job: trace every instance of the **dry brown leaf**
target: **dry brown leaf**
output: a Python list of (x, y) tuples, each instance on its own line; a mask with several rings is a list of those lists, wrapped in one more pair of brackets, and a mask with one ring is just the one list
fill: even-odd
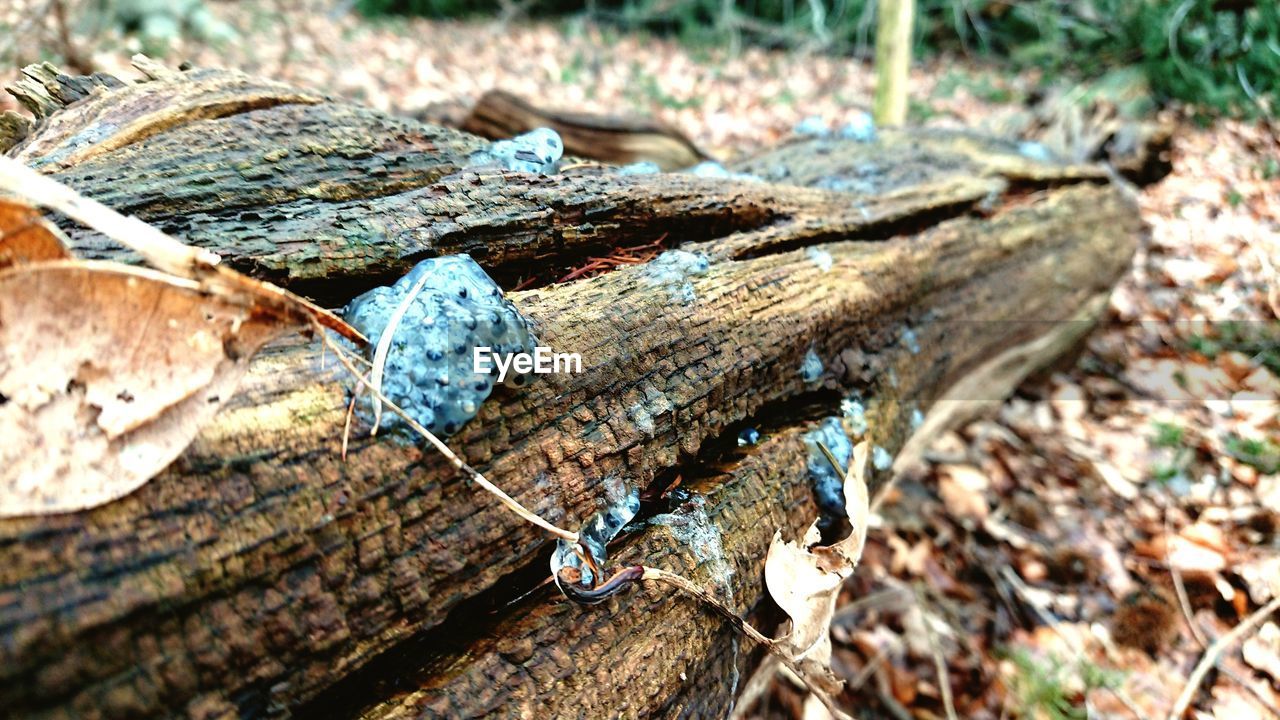
[(66, 239), (56, 227), (43, 218), (39, 211), (27, 205), (0, 197), (0, 270), (16, 265), (70, 258)]
[(11, 159), (0, 156), (0, 189), (22, 197), (34, 204), (53, 209), (90, 227), (138, 253), (154, 267), (178, 277), (198, 280), (206, 292), (240, 303), (248, 301), (259, 310), (277, 315), (281, 322), (291, 324), (300, 318), (313, 320), (353, 341), (366, 342), (366, 338), (334, 314), (297, 295), (275, 285), (249, 277), (220, 265), (221, 258), (211, 251), (187, 245), (135, 217), (125, 216), (57, 181)]
[(990, 481), (980, 469), (971, 465), (949, 464), (939, 467), (939, 494), (945, 505), (949, 514), (960, 519), (972, 520), (980, 523), (988, 517), (989, 511), (986, 497), (990, 487)]
[(252, 355), (268, 340), (297, 328), (260, 312), (254, 305), (236, 303), (204, 293), (199, 284), (146, 269), (101, 262), (58, 261), (0, 271), (0, 423), (7, 431), (0, 457), (0, 517), (72, 511), (92, 507), (126, 495), (150, 479), (180, 454), (201, 426), (233, 392)]
[(792, 630), (781, 642), (784, 649), (806, 670), (834, 685), (838, 682), (830, 675), (831, 644), (829, 630), (840, 588), (844, 580), (852, 574), (865, 545), (869, 514), (869, 496), (865, 478), (870, 450), (866, 441), (855, 447), (851, 464), (845, 474), (844, 489), (846, 510), (853, 529), (849, 536), (831, 546), (815, 546), (820, 537), (816, 521), (808, 530), (800, 543), (782, 540), (780, 531), (775, 533), (766, 561), (765, 578), (769, 593), (792, 620)]
[(800, 543), (782, 540), (781, 531), (775, 533), (766, 561), (765, 572), (766, 585), (775, 601), (792, 620), (792, 629), (785, 641), (792, 658), (800, 660), (810, 656), (822, 663), (829, 662), (831, 649), (828, 628), (843, 577), (820, 567), (822, 560), (807, 549), (821, 539), (816, 521), (808, 530)]

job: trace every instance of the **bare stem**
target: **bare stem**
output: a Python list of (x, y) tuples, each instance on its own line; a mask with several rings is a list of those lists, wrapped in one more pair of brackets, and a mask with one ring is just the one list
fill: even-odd
[(137, 252), (156, 268), (178, 276), (192, 278), (196, 276), (195, 269), (201, 266), (214, 266), (220, 262), (219, 256), (208, 250), (188, 246), (135, 217), (125, 216), (12, 159), (0, 157), (0, 189), (31, 202), (59, 212), (97, 230), (113, 240)]
[(1223, 653), (1242, 640), (1244, 636), (1252, 632), (1272, 614), (1280, 609), (1280, 597), (1276, 597), (1243, 620), (1234, 628), (1216, 640), (1206, 651), (1188, 678), (1187, 682), (1168, 716), (1168, 720), (1177, 720), (1183, 716), (1208, 672), (1216, 664)]
[(642, 580), (668, 585), (684, 592), (705, 603), (717, 614), (723, 617), (745, 635), (760, 644), (803, 682), (808, 690), (818, 699), (837, 720), (853, 720), (850, 716), (838, 707), (832, 697), (808, 676), (807, 672), (788, 656), (777, 642), (763, 634), (740, 617), (730, 608), (704, 588), (682, 576), (659, 569), (644, 566)]
[(510, 510), (523, 519), (557, 537), (575, 545), (579, 542), (578, 534), (561, 528), (543, 519), (512, 498), (460, 458), (444, 443), (373, 386), (370, 380), (357, 369), (348, 356), (348, 351), (335, 343), (322, 328), (316, 325), (315, 329), (322, 341), (335, 355), (344, 368), (373, 394), (376, 399), (405, 421), (409, 427), (428, 441), (460, 471), (497, 498)]
[[(394, 310), (381, 334), (373, 356), (371, 382), (370, 388), (381, 394), (383, 376), (388, 353), (396, 330), (410, 306), (422, 289), (430, 275), (425, 272), (411, 288), (402, 301)], [(370, 434), (375, 436), (381, 423), (382, 409), (382, 403), (377, 401), (374, 405), (374, 423)]]

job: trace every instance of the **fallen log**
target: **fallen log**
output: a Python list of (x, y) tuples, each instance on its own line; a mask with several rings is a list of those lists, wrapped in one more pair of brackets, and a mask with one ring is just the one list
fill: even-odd
[[(481, 140), (222, 72), (170, 73), (151, 68), (151, 81), (119, 87), (45, 80), (83, 93), (40, 97), (46, 115), (10, 153), (98, 199), (223, 254), (228, 263), (336, 305), (435, 254), (469, 252), (508, 289), (527, 280), (532, 289), (508, 294), (547, 346), (583, 355), (584, 374), (542, 376), (525, 388), (498, 391), (449, 444), (508, 493), (548, 519), (572, 528), (597, 509), (610, 484), (658, 491), (687, 477), (689, 503), (674, 508), (721, 538), (721, 552), (700, 560), (662, 520), (631, 529), (614, 557), (680, 570), (723, 592), (737, 612), (768, 614), (759, 567), (774, 529), (794, 534), (816, 516), (800, 456), (802, 431), (853, 393), (866, 402), (870, 440), (895, 454), (912, 434), (913, 416), (999, 356), (1027, 347), (1067, 349), (1100, 314), (1109, 288), (1128, 263), (1140, 226), (1133, 204), (1095, 167), (1039, 164), (996, 142), (956, 133), (882, 132), (876, 145), (825, 139), (796, 143), (735, 165), (766, 182), (665, 175), (621, 176), (604, 167), (546, 176), (465, 167)], [(722, 712), (757, 655), (717, 618), (687, 600), (648, 588), (591, 608), (572, 607), (530, 590), (547, 577), (548, 539), (468, 484), (428, 449), (357, 425), (345, 460), (339, 450), (351, 382), (317, 343), (298, 338), (274, 344), (256, 358), (237, 395), (169, 470), (121, 501), (75, 514), (0, 521), (0, 706), (19, 716), (481, 715), (550, 707), (552, 715), (644, 717)], [(673, 288), (642, 265), (557, 285), (558, 272), (608, 248), (654, 241), (706, 254), (711, 269)], [(64, 226), (83, 255), (130, 260), (90, 231)], [(1053, 358), (1057, 350), (998, 367), (1006, 380)], [(747, 426), (763, 429), (767, 442), (738, 455), (735, 438)], [(798, 371), (811, 351), (824, 369), (812, 382)]]

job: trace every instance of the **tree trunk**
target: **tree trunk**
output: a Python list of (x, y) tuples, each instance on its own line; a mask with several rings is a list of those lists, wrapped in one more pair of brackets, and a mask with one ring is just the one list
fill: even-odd
[[(1076, 343), (1103, 311), (1110, 287), (1129, 262), (1140, 228), (1135, 207), (1096, 167), (1036, 164), (997, 142), (959, 133), (885, 130), (873, 145), (824, 138), (797, 142), (735, 165), (763, 182), (670, 175), (625, 176), (601, 166), (544, 176), (465, 168), (465, 157), (485, 141), (218, 70), (175, 74), (147, 65), (151, 81), (114, 89), (72, 83), (46, 70), (24, 93), (48, 115), (10, 153), (110, 205), (220, 253), (234, 266), (336, 305), (435, 254), (470, 252), (509, 292), (546, 346), (583, 355), (584, 373), (542, 376), (524, 389), (500, 389), (448, 444), (512, 496), (561, 526), (577, 527), (618, 483), (654, 495), (610, 557), (684, 572), (718, 593), (739, 613), (772, 621), (760, 568), (775, 528), (793, 538), (816, 517), (801, 434), (853, 392), (866, 399), (871, 441), (896, 454), (912, 434), (914, 410), (940, 417), (934, 403), (1000, 399), (1019, 378)], [(591, 607), (570, 606), (547, 587), (549, 540), (460, 477), (432, 450), (356, 425), (345, 461), (339, 451), (351, 382), (316, 342), (294, 337), (269, 347), (256, 358), (237, 395), (171, 468), (123, 500), (76, 514), (0, 521), (0, 707), (17, 716), (285, 715), (631, 717), (723, 714), (759, 653), (718, 618), (688, 599), (651, 586)], [(553, 281), (594, 254), (655, 241), (708, 255), (711, 271), (690, 281), (694, 299), (679, 298), (635, 266), (564, 284)], [(129, 260), (90, 231), (67, 227), (80, 254)], [(807, 383), (798, 370), (810, 350), (823, 361), (822, 377)], [(761, 430), (763, 443), (739, 450), (735, 439), (746, 426)], [(689, 500), (657, 499), (678, 477)]]

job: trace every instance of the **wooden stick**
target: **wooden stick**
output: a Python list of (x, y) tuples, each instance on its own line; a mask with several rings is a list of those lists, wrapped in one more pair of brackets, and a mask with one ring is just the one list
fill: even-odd
[(740, 617), (705, 589), (680, 575), (647, 566), (643, 568), (642, 580), (666, 584), (684, 592), (705, 603), (719, 615), (723, 616), (745, 635), (761, 645), (784, 666), (798, 677), (808, 689), (837, 720), (853, 720), (835, 704), (835, 700), (822, 688), (816, 684), (800, 666), (785, 653), (776, 641), (764, 635)]
[(875, 68), (876, 72), (876, 89), (873, 112), (874, 120), (878, 126), (900, 126), (906, 121), (908, 72), (910, 63), (914, 7), (914, 0), (880, 0), (876, 42)]
[(1252, 632), (1273, 613), (1280, 609), (1280, 597), (1276, 597), (1253, 613), (1229, 632), (1219, 638), (1207, 649), (1194, 669), (1168, 716), (1168, 720), (1178, 720), (1183, 716), (1208, 672), (1218, 661), (1222, 654), (1242, 640), (1244, 636)]

